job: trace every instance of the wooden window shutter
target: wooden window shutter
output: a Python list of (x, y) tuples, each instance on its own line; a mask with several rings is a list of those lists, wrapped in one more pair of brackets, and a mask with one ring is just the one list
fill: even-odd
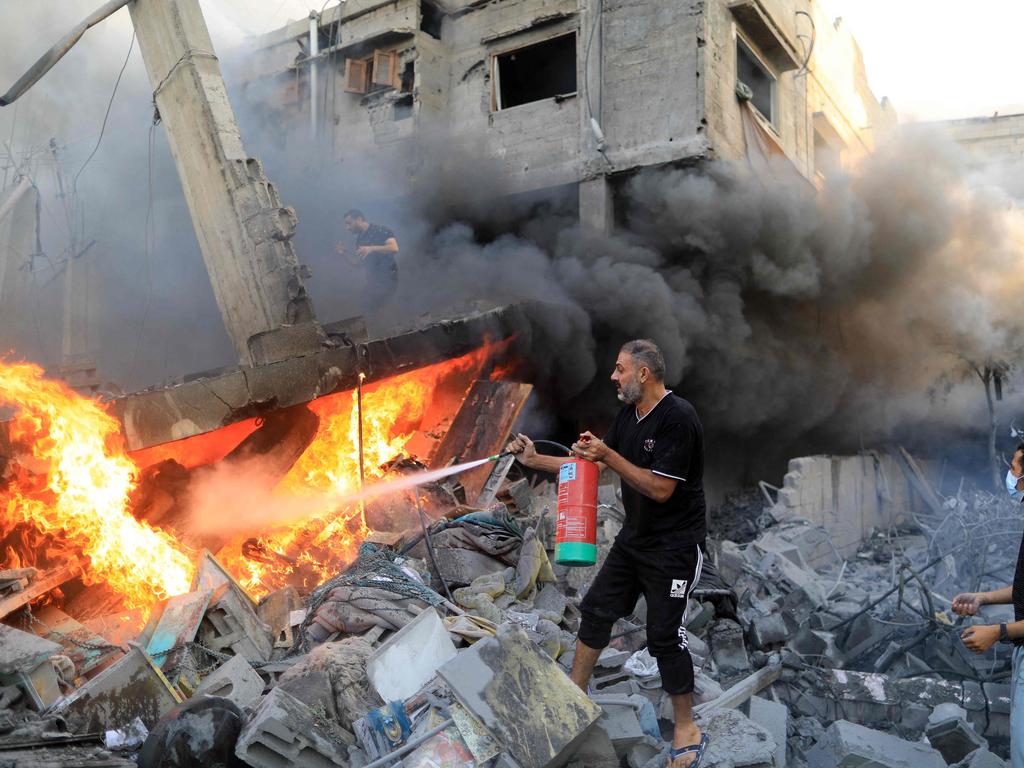
[(345, 92), (364, 94), (369, 90), (369, 82), (368, 61), (364, 60), (350, 59), (346, 59), (346, 81)]
[(375, 51), (373, 57), (372, 84), (380, 86), (395, 87), (398, 80), (398, 56), (397, 52), (391, 52)]

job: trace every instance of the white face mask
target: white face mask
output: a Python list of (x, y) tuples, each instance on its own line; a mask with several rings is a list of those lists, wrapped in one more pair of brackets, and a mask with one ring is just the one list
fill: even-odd
[(1017, 490), (1017, 486), (1018, 478), (1013, 475), (1012, 470), (1008, 470), (1005, 481), (1007, 490), (1010, 496), (1015, 502), (1020, 503), (1024, 502), (1024, 491)]

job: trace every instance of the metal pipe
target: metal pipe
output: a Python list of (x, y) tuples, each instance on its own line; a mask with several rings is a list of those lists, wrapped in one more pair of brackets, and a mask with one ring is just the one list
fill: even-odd
[(132, 0), (110, 0), (95, 11), (47, 51), (0, 99), (0, 107), (7, 106), (16, 100), (42, 77), (71, 49), (88, 29), (97, 24), (128, 4)]
[(357, 403), (358, 431), (357, 435), (358, 445), (359, 477), (359, 485), (360, 493), (363, 489), (365, 480), (364, 467), (364, 448), (363, 425), (363, 405), (362, 386), (367, 374), (359, 371), (357, 385)]
[(437, 726), (398, 749), (366, 765), (365, 768), (379, 768), (406, 754), (437, 734), (454, 724), (454, 720), (449, 718)]
[[(316, 138), (318, 133), (319, 111), (318, 63), (314, 60), (310, 62), (309, 75), (310, 115), (312, 138)], [(309, 17), (310, 24), (309, 35), (309, 55), (312, 60), (319, 56), (319, 14), (311, 10)]]

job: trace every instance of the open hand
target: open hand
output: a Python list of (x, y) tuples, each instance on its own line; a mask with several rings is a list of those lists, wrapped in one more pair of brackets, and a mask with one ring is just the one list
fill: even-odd
[(982, 604), (979, 593), (962, 593), (955, 596), (952, 601), (952, 609), (954, 613), (963, 616), (971, 616), (976, 615)]
[(572, 452), (581, 458), (596, 462), (601, 461), (607, 456), (609, 449), (603, 441), (588, 431), (581, 433), (578, 440), (571, 446)]
[(999, 638), (999, 627), (996, 625), (974, 625), (966, 628), (961, 635), (961, 638), (967, 648), (976, 653), (983, 653), (989, 649)]
[(372, 251), (371, 246), (361, 246), (356, 249), (356, 255), (360, 258), (365, 259)]

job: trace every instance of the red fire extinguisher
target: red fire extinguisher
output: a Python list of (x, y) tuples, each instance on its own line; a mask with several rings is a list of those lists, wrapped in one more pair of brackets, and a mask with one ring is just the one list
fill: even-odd
[(560, 466), (557, 505), (555, 560), (557, 564), (569, 566), (590, 566), (596, 563), (597, 549), (596, 534), (599, 469), (596, 463), (583, 459), (569, 459)]

